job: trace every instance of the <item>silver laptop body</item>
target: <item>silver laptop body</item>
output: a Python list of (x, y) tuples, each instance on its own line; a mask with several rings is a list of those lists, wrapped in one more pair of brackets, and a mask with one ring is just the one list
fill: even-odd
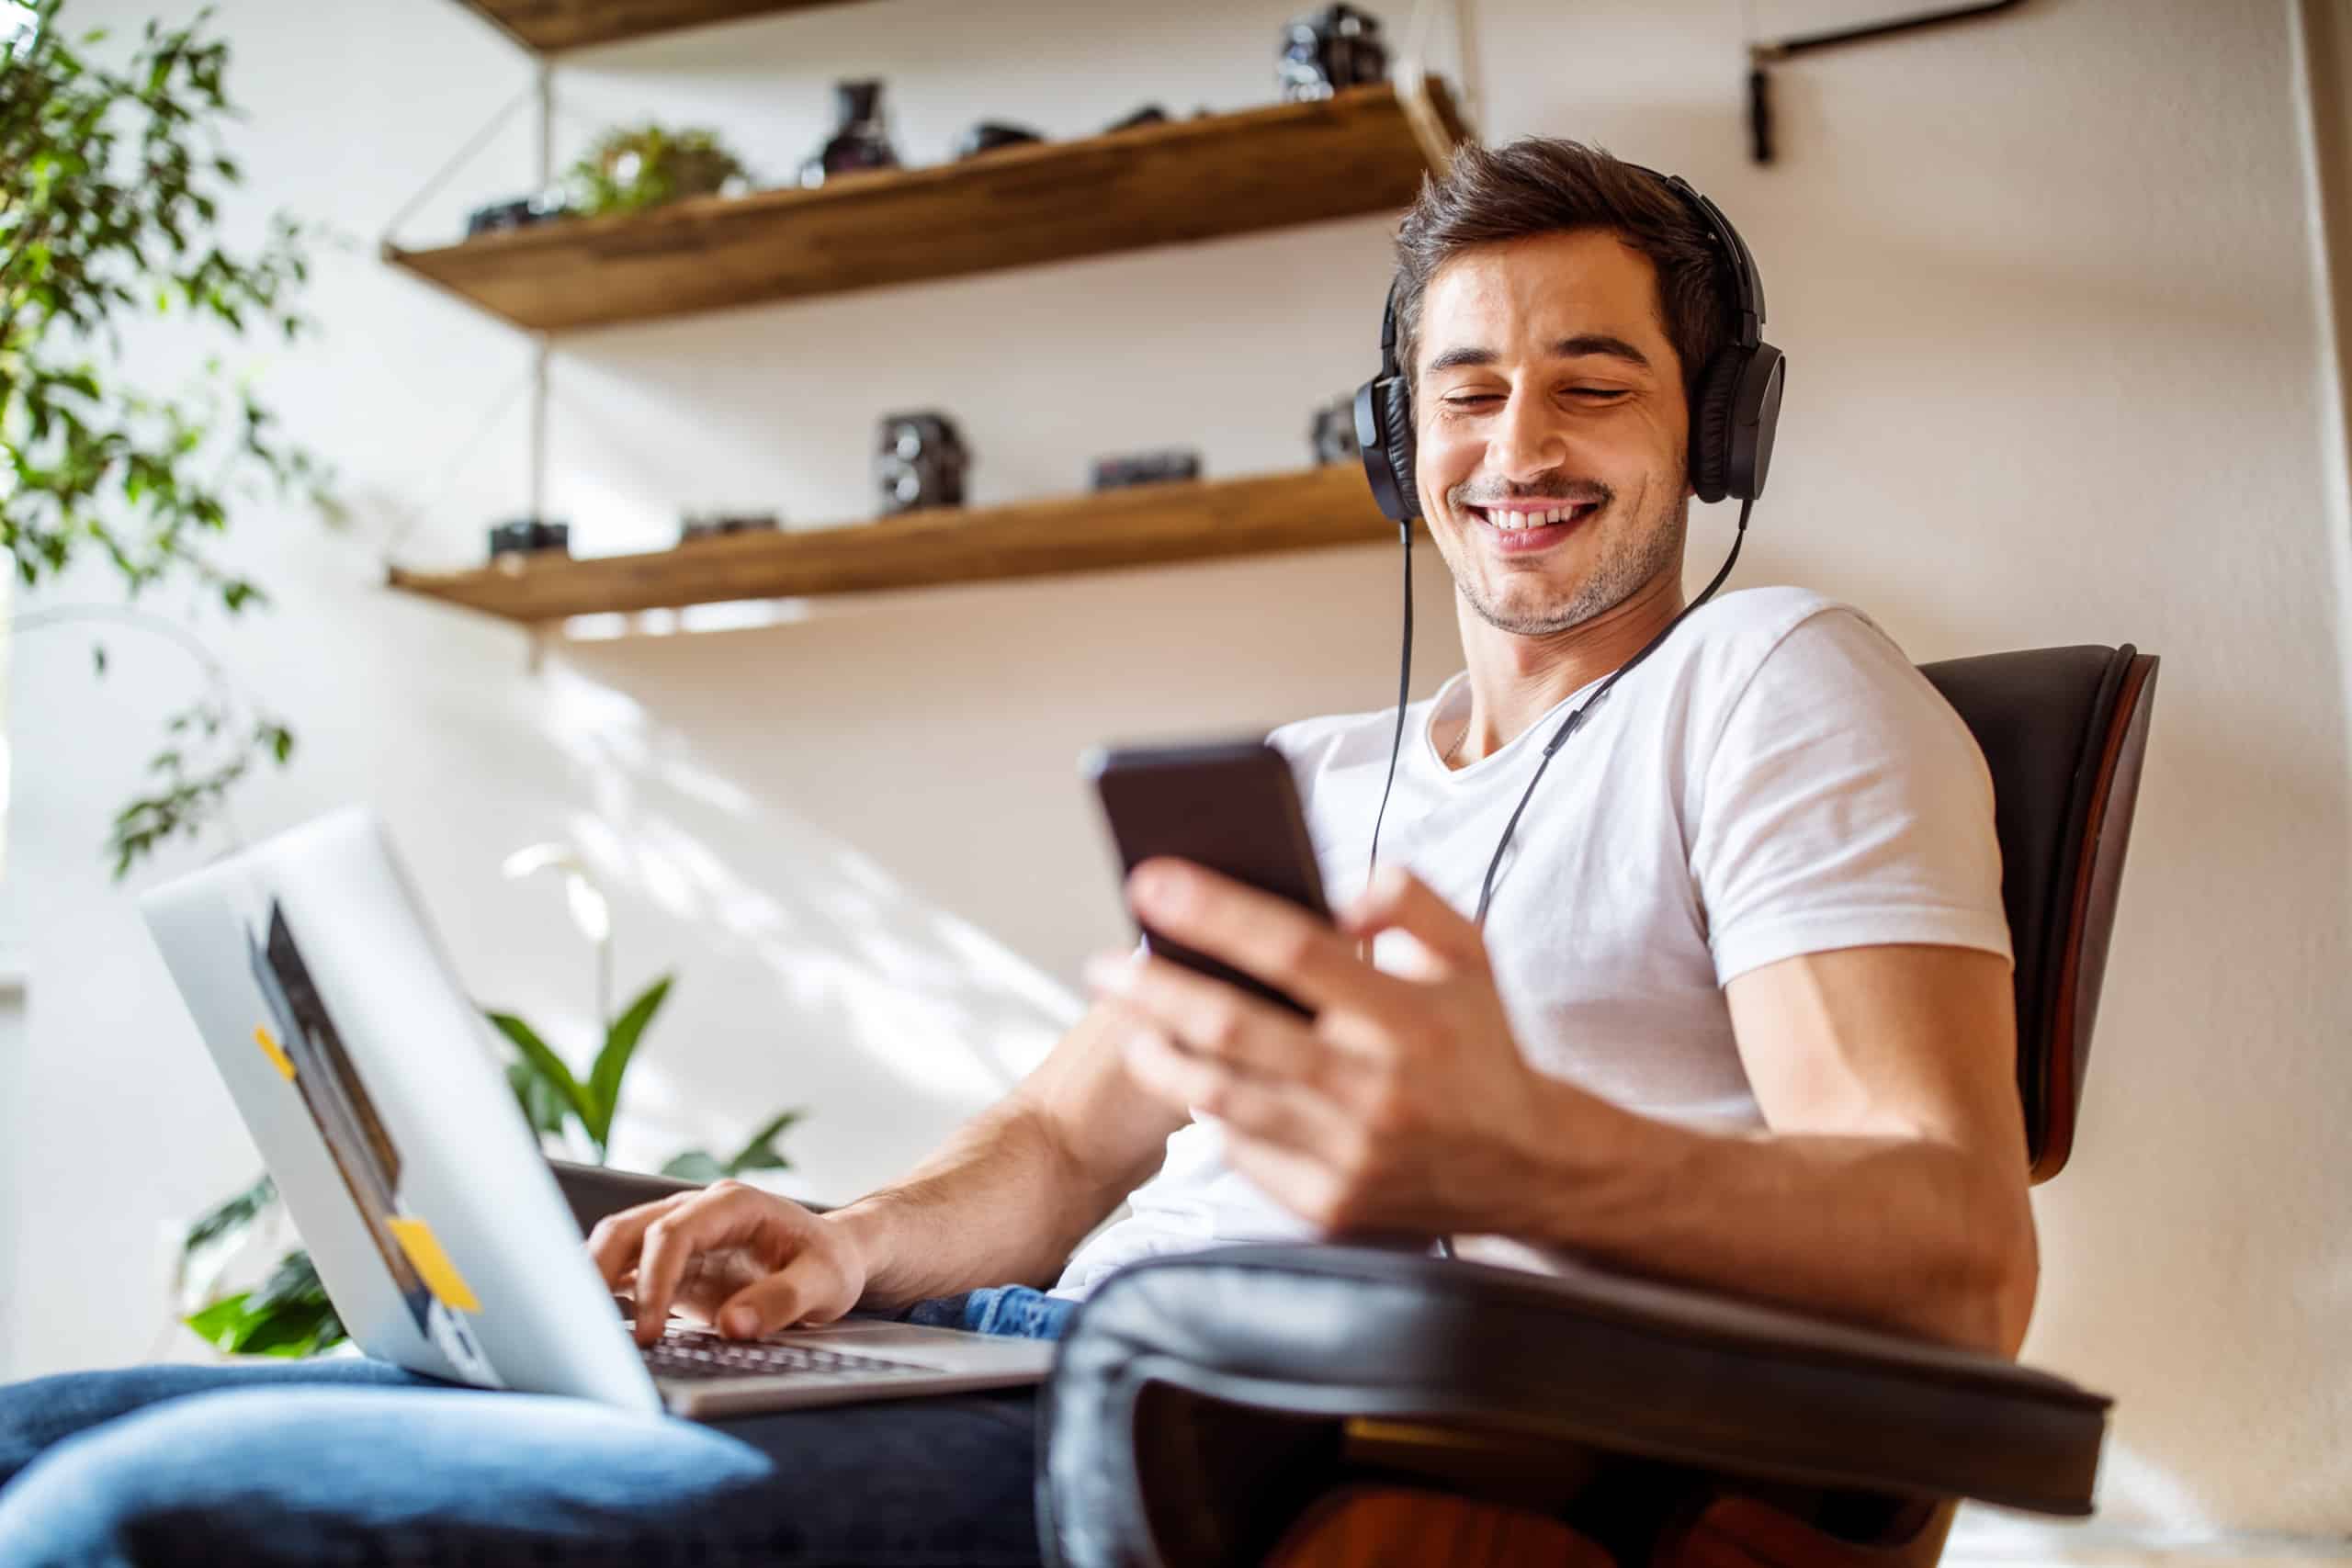
[(1051, 1367), (1051, 1343), (913, 1326), (865, 1316), (746, 1344), (676, 1325), (651, 1352), (633, 1344), (503, 1074), (488, 1021), (462, 992), (374, 813), (354, 807), (320, 818), (141, 896), (140, 908), (352, 1337), (369, 1354), (422, 1373), (480, 1386), (580, 1396), (631, 1410), (706, 1418), (753, 1411), (1035, 1383)]

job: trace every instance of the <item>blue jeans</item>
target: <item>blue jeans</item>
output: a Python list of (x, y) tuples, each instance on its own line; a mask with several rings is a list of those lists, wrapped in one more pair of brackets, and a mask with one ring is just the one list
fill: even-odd
[[(1036, 1564), (1040, 1551), (1033, 1496), (1038, 1440), (1035, 1395), (1027, 1389), (783, 1412), (705, 1424), (626, 1415), (586, 1401), (456, 1388), (372, 1359), (334, 1359), (258, 1366), (154, 1366), (54, 1376), (0, 1389), (0, 1562), (11, 1568), (126, 1568), (134, 1564), (562, 1564), (591, 1568), (669, 1564), (826, 1564), (931, 1568)], [(920, 1303), (905, 1318), (1057, 1337), (1070, 1305), (1016, 1287)]]
[(923, 1325), (959, 1328), (977, 1333), (1049, 1339), (1060, 1339), (1077, 1302), (1051, 1297), (1031, 1288), (1014, 1285), (991, 1288), (921, 1302), (898, 1315), (901, 1320)]

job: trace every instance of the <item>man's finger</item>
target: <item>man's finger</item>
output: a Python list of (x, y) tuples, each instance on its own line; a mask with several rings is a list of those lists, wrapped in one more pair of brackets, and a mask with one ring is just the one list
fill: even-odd
[(637, 1266), (641, 1239), (648, 1225), (700, 1195), (700, 1190), (674, 1194), (606, 1215), (593, 1227), (585, 1244), (608, 1288), (618, 1288)]
[(1104, 954), (1088, 962), (1085, 976), (1099, 994), (1116, 999), (1135, 1021), (1153, 1023), (1189, 1049), (1252, 1074), (1313, 1085), (1322, 1077), (1333, 1048), (1294, 1014), (1226, 983), (1155, 955), (1139, 959)]
[[(795, 1258), (790, 1264), (734, 1292), (713, 1318), (721, 1334), (736, 1338), (757, 1338), (793, 1325), (809, 1315), (816, 1301), (836, 1293), (825, 1291), (826, 1280), (815, 1277), (827, 1266), (812, 1252)], [(821, 1321), (831, 1321), (831, 1314)]]
[(1340, 930), (1348, 936), (1370, 938), (1385, 930), (1399, 929), (1408, 932), (1443, 968), (1427, 978), (1442, 978), (1448, 974), (1483, 974), (1488, 970), (1488, 957), (1478, 927), (1404, 867), (1392, 863), (1378, 870), (1364, 891), (1337, 916)]
[(746, 1187), (718, 1187), (689, 1195), (688, 1201), (646, 1225), (642, 1236), (634, 1296), (637, 1305), (635, 1337), (640, 1346), (650, 1345), (661, 1337), (681, 1280), (690, 1261), (698, 1252), (743, 1241), (753, 1224), (752, 1205), (757, 1195)]
[(1405, 983), (1379, 973), (1357, 955), (1354, 938), (1287, 901), (1191, 863), (1169, 857), (1155, 857), (1137, 865), (1127, 881), (1128, 897), (1140, 920), (1166, 936), (1231, 964), (1317, 1010), (1328, 1007), (1375, 1009), (1396, 997)]
[(1332, 1148), (1345, 1131), (1345, 1122), (1336, 1107), (1300, 1086), (1246, 1074), (1180, 1047), (1156, 1029), (1136, 1031), (1125, 1046), (1125, 1067), (1140, 1085), (1170, 1104), (1209, 1114), (1261, 1140), (1319, 1155)]

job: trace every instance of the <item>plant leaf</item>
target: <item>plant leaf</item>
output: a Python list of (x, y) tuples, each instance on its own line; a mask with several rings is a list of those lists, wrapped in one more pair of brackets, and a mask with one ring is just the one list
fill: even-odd
[(696, 1149), (684, 1152), (674, 1156), (661, 1168), (662, 1175), (707, 1184), (723, 1179), (728, 1173), (716, 1157), (704, 1150)]
[(535, 1134), (560, 1134), (569, 1107), (560, 1093), (526, 1062), (515, 1059), (506, 1065), (507, 1078), (518, 1103)]
[(249, 1226), (276, 1202), (277, 1195), (273, 1179), (266, 1173), (252, 1185), (193, 1221), (182, 1243), (183, 1256)]
[(731, 1178), (751, 1170), (791, 1168), (788, 1159), (774, 1146), (774, 1140), (806, 1114), (805, 1109), (797, 1108), (778, 1112), (746, 1142), (724, 1165), (724, 1174)]
[(665, 974), (635, 999), (609, 1027), (604, 1046), (592, 1066), (585, 1096), (601, 1114), (601, 1122), (589, 1122), (590, 1135), (600, 1146), (608, 1141), (610, 1126), (616, 1110), (623, 1080), (647, 1025), (665, 999), (674, 976)]
[(594, 1136), (595, 1122), (585, 1092), (565, 1064), (529, 1025), (514, 1014), (485, 1010), (490, 1021), (521, 1054), (522, 1062), (557, 1094), (601, 1148), (603, 1140)]
[(224, 1351), (233, 1350), (246, 1321), (245, 1304), (248, 1292), (226, 1297), (184, 1318), (185, 1324), (200, 1337)]

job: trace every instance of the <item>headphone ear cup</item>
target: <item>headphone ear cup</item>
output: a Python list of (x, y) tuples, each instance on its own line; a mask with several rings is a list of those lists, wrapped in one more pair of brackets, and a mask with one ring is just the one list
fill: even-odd
[(1729, 493), (1750, 501), (1761, 495), (1770, 468), (1785, 378), (1785, 361), (1777, 347), (1761, 342), (1748, 354), (1733, 402), (1726, 478)]
[(1401, 506), (1392, 516), (1399, 522), (1408, 521), (1420, 513), (1416, 468), (1417, 449), (1409, 386), (1403, 375), (1385, 378), (1378, 384), (1384, 400), (1383, 422), (1387, 439), (1389, 466), (1395, 477)]
[(1707, 502), (1720, 502), (1729, 493), (1733, 421), (1736, 400), (1749, 353), (1728, 348), (1713, 356), (1702, 378), (1691, 410), (1689, 452), (1690, 480), (1699, 500)]
[(1419, 509), (1414, 476), (1409, 393), (1403, 390), (1402, 378), (1383, 377), (1363, 384), (1356, 395), (1354, 414), (1361, 457), (1376, 504), (1385, 516), (1401, 523), (1408, 523)]

